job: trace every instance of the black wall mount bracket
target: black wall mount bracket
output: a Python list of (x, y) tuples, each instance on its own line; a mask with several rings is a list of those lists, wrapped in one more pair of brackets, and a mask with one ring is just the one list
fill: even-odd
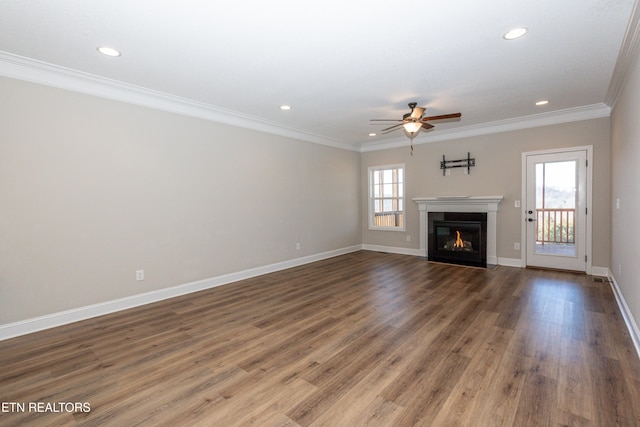
[(440, 168), (443, 172), (443, 177), (446, 173), (446, 169), (466, 167), (467, 169), (467, 174), (471, 173), (470, 172), (470, 168), (475, 166), (475, 158), (471, 158), (470, 153), (468, 153), (466, 159), (452, 160), (446, 160), (445, 155), (441, 158), (443, 159), (440, 163)]

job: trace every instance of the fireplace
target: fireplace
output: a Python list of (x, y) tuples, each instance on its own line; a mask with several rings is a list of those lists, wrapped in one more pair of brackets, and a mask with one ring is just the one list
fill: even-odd
[(432, 261), (439, 261), (467, 265), (487, 267), (487, 250), (486, 240), (487, 226), (486, 213), (431, 212), (429, 216), (429, 254), (428, 259)]
[[(487, 266), (498, 265), (497, 250), (497, 215), (503, 196), (438, 196), (436, 197), (418, 197), (413, 199), (418, 206), (420, 218), (420, 255), (428, 259), (432, 259), (434, 247), (429, 238), (433, 231), (433, 225), (429, 218), (434, 218), (433, 214), (438, 214), (435, 219), (442, 221), (458, 221), (459, 218), (449, 216), (445, 218), (444, 214), (455, 213), (481, 213), (486, 215), (486, 228), (482, 236), (485, 253), (483, 257)], [(467, 217), (462, 221), (480, 221), (477, 219), (471, 219)]]

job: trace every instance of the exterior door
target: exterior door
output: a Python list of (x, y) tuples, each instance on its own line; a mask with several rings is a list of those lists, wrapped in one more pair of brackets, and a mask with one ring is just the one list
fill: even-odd
[(547, 268), (580, 271), (586, 271), (587, 263), (586, 227), (587, 203), (587, 150), (577, 150), (542, 154), (526, 154), (526, 199), (525, 210), (526, 232), (526, 265)]

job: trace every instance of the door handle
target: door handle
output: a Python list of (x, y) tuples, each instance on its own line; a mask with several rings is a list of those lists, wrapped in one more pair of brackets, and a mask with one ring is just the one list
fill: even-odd
[(533, 218), (528, 218), (528, 222), (534, 222), (537, 220)]

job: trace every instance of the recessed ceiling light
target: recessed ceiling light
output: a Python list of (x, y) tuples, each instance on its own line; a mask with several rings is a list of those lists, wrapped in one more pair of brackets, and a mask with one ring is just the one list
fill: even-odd
[(378, 135), (375, 133), (369, 133), (369, 137), (370, 135), (372, 137)]
[(519, 38), (523, 36), (528, 32), (527, 28), (515, 28), (511, 30), (504, 34), (503, 38), (507, 40), (511, 40)]
[(291, 106), (287, 105), (283, 105), (279, 107), (281, 108), (279, 109), (284, 110), (291, 110)]
[(113, 57), (117, 57), (121, 56), (121, 53), (117, 50), (113, 48), (105, 46), (101, 46), (103, 47), (98, 47), (97, 50), (101, 53), (107, 56)]
[(536, 106), (540, 106), (548, 104), (550, 102), (547, 100), (541, 100), (535, 103)]

